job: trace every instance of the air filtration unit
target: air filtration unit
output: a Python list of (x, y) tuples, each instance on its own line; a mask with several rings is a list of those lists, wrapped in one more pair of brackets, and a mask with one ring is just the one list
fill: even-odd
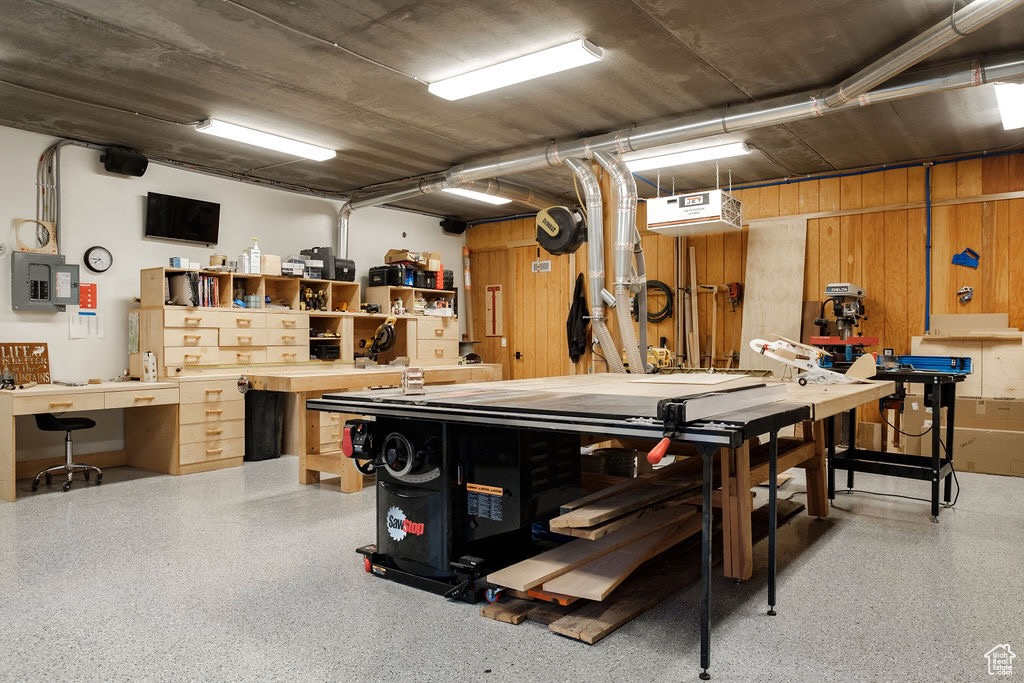
[(741, 229), (741, 202), (722, 190), (717, 189), (702, 192), (666, 197), (646, 199), (648, 229), (659, 234), (674, 236), (697, 235), (718, 232), (727, 232)]

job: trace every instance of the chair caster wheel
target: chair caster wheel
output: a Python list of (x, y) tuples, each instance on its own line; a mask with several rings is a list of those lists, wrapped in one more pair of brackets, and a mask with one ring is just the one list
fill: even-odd
[(48, 472), (45, 475), (46, 486), (50, 486), (52, 482), (51, 476)]
[(37, 491), (39, 486), (39, 482), (38, 480), (34, 480), (31, 486), (31, 491), (35, 492), (36, 491)]
[(66, 492), (70, 490), (73, 483), (69, 482), (65, 482), (62, 487), (63, 491)]
[(98, 486), (102, 483), (102, 474), (97, 474), (96, 478), (95, 485)]

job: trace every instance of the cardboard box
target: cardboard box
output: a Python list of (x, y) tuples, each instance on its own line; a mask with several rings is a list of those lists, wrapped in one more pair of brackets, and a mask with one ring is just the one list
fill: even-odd
[(1024, 431), (993, 430), (989, 429), (955, 428), (953, 457), (955, 468), (960, 471), (1024, 477)]
[(279, 255), (263, 254), (261, 257), (261, 271), (263, 275), (281, 276), (281, 258)]
[(402, 249), (390, 249), (386, 252), (384, 260), (385, 264), (400, 263), (411, 263), (418, 266), (426, 266), (426, 255), (419, 252), (414, 252)]
[(958, 399), (956, 403), (955, 418), (955, 427), (1004, 430), (1011, 431), (1024, 431), (1024, 400), (1018, 399), (975, 399)]
[(862, 449), (880, 451), (881, 445), (882, 425), (878, 423), (860, 422), (857, 428), (857, 447)]
[(442, 269), (441, 254), (437, 252), (428, 252), (424, 254), (426, 258), (425, 266), (425, 270), (430, 271), (441, 271)]

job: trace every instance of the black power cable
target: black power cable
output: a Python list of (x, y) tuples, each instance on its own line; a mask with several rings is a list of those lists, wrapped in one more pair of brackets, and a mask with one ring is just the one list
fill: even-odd
[[(648, 308), (647, 319), (649, 323), (659, 323), (673, 316), (674, 306), (674, 293), (671, 287), (664, 282), (657, 280), (648, 280), (646, 284), (648, 292), (653, 289), (661, 293), (665, 296), (665, 305), (660, 309), (655, 311)], [(639, 307), (639, 302), (638, 297), (634, 297), (633, 308), (633, 317), (637, 318)], [(648, 294), (648, 299), (650, 302), (650, 297)]]

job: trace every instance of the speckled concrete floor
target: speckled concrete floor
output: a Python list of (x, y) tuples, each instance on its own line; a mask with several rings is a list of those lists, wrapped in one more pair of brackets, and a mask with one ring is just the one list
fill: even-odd
[[(477, 606), (446, 603), (442, 598), (366, 575), (353, 548), (373, 540), (373, 490), (346, 496), (327, 485), (298, 486), (296, 459), (288, 457), (233, 469), (184, 477), (140, 476), (128, 469), (108, 470), (102, 487), (77, 487), (66, 495), (57, 489), (0, 506), (0, 680), (554, 681), (696, 681), (698, 649), (696, 588), (688, 588), (592, 647), (556, 636), (537, 624), (508, 625), (480, 618)], [(841, 495), (827, 522), (800, 517), (780, 532), (779, 616), (765, 617), (765, 543), (757, 547), (754, 579), (740, 585), (719, 577), (713, 583), (712, 673), (716, 681), (988, 681), (984, 652), (1003, 642), (1024, 656), (1024, 479), (962, 474), (963, 493), (955, 510), (943, 511), (940, 524), (930, 523), (926, 503), (864, 494)], [(924, 483), (858, 475), (858, 488), (926, 496)], [(782, 490), (784, 498), (803, 489), (799, 476)], [(1015, 678), (1024, 677), (1024, 658), (1018, 660)]]

